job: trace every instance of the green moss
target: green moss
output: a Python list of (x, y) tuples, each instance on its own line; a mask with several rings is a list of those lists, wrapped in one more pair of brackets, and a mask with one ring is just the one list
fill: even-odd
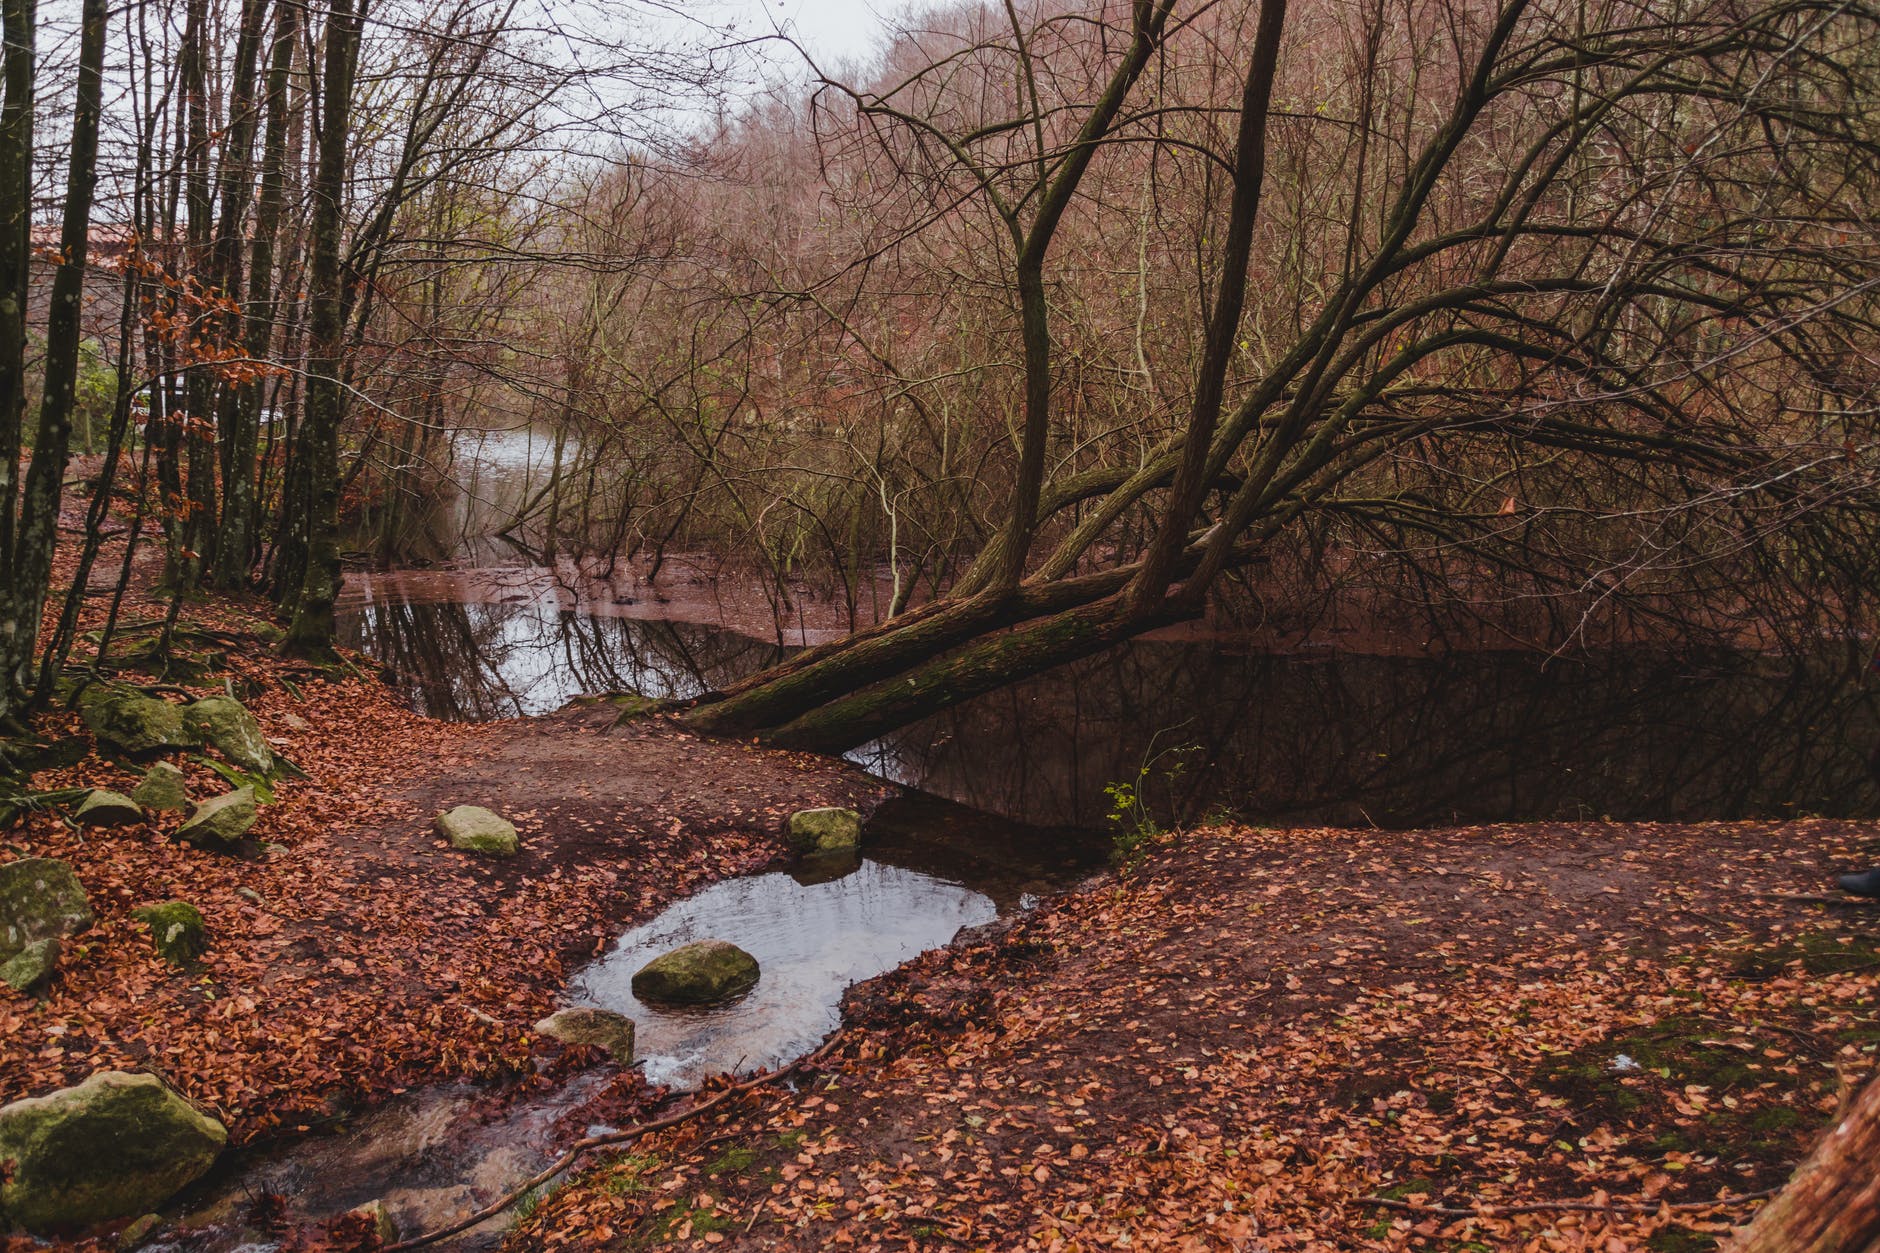
[(1711, 1235), (1689, 1231), (1682, 1228), (1673, 1227), (1658, 1232), (1649, 1238), (1645, 1247), (1653, 1253), (1705, 1253), (1718, 1247), (1718, 1241)]
[(706, 1174), (711, 1175), (731, 1173), (740, 1173), (748, 1169), (755, 1163), (757, 1155), (755, 1151), (747, 1148), (729, 1148), (717, 1160), (707, 1167)]
[(1434, 1194), (1438, 1186), (1428, 1179), (1415, 1178), (1394, 1185), (1376, 1194), (1383, 1199), (1402, 1200), (1413, 1194)]
[(209, 947), (204, 917), (195, 906), (180, 900), (165, 901), (133, 910), (133, 916), (149, 926), (153, 944), (161, 958), (173, 964), (184, 964), (200, 956)]

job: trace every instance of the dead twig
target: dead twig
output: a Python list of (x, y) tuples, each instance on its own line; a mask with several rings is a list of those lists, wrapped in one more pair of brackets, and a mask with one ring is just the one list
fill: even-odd
[(1488, 1218), (1519, 1214), (1559, 1212), (1581, 1212), (1628, 1215), (1653, 1215), (1665, 1210), (1677, 1212), (1707, 1210), (1764, 1200), (1775, 1195), (1778, 1189), (1771, 1189), (1703, 1202), (1661, 1203), (1654, 1205), (1623, 1205), (1560, 1201), (1503, 1205), (1485, 1204), (1467, 1208), (1419, 1204), (1380, 1197), (1363, 1197), (1361, 1204), (1405, 1212), (1436, 1216)]

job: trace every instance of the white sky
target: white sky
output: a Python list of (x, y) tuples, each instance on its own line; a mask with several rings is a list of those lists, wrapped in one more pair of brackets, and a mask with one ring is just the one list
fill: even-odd
[(862, 62), (875, 52), (892, 19), (927, 6), (922, 0), (679, 0), (675, 7), (704, 22), (734, 24), (747, 38), (772, 33), (781, 28), (798, 40), (829, 69), (844, 62)]

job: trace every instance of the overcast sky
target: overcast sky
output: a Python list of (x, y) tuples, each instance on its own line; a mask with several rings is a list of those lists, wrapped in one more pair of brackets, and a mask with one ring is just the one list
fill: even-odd
[(863, 61), (873, 54), (892, 19), (927, 5), (917, 0), (686, 0), (677, 7), (705, 22), (734, 24), (747, 36), (769, 34), (781, 28), (794, 36), (816, 57), (832, 64)]

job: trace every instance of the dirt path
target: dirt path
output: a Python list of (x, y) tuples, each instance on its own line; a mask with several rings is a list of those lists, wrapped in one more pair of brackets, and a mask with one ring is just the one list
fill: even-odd
[[(782, 822), (794, 809), (831, 803), (872, 809), (891, 789), (836, 761), (702, 741), (656, 719), (612, 727), (615, 711), (606, 705), (533, 720), (473, 725), (437, 723), (406, 712), (382, 686), (364, 679), (279, 683), (280, 665), (258, 646), (230, 658), (228, 672), (275, 743), (311, 777), (282, 785), (279, 804), (264, 807), (253, 836), (278, 846), (262, 860), (197, 849), (170, 838), (180, 814), (125, 829), (80, 831), (46, 812), (0, 834), (7, 856), (54, 856), (72, 863), (90, 896), (98, 922), (73, 945), (52, 984), (35, 999), (0, 990), (0, 1102), (66, 1085), (107, 1066), (155, 1070), (226, 1121), (236, 1143), (282, 1128), (304, 1127), (394, 1091), (435, 1078), (507, 1076), (528, 1070), (540, 1046), (530, 1033), (571, 971), (628, 925), (714, 880), (761, 867), (783, 855)], [(178, 970), (159, 961), (132, 908), (176, 896), (202, 910), (213, 944), (199, 966)], [(450, 850), (429, 828), (434, 814), (459, 803), (484, 804), (513, 819), (522, 837), (521, 855), (501, 861)], [(98, 786), (129, 792), (142, 767), (92, 758), (71, 769), (40, 772), (35, 787)], [(178, 755), (198, 799), (228, 788), (202, 762)], [(65, 717), (66, 733), (84, 734), (75, 717)]]
[[(1782, 824), (1537, 826), (1422, 832), (1208, 830), (1183, 837), (1134, 874), (1050, 905), (1003, 936), (927, 956), (850, 994), (850, 1027), (837, 1059), (808, 1091), (751, 1097), (733, 1114), (645, 1141), (543, 1204), (512, 1238), (511, 1249), (732, 1245), (742, 1248), (1620, 1249), (1697, 1250), (1754, 1206), (1678, 1209), (1776, 1186), (1880, 1045), (1880, 909), (1833, 909), (1780, 897), (1821, 892), (1835, 869), (1880, 859), (1880, 826), (1816, 821)], [(1560, 1201), (1597, 1207), (1478, 1217), (1480, 1206)]]

